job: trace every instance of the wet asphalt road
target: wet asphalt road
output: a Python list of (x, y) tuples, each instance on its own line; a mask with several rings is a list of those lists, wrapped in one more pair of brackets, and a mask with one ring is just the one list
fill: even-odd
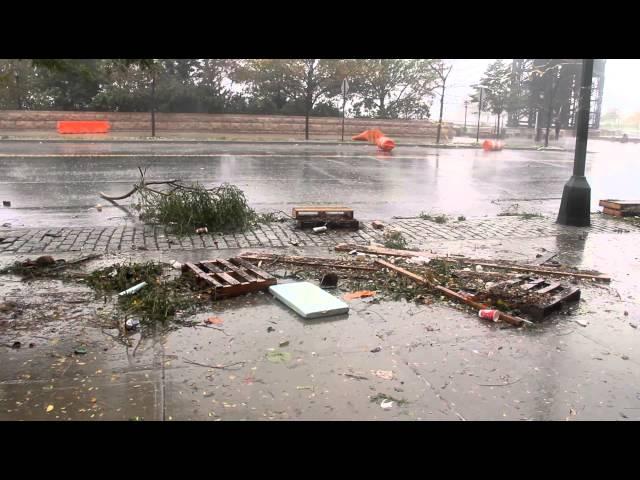
[[(194, 144), (103, 144), (0, 142), (0, 199), (12, 201), (12, 208), (0, 208), (0, 221), (18, 227), (94, 225), (115, 225), (123, 213), (110, 205), (100, 213), (91, 208), (98, 203), (109, 203), (99, 199), (98, 192), (116, 195), (129, 191), (138, 178), (138, 166), (146, 168), (148, 180), (179, 178), (186, 182), (201, 182), (207, 185), (231, 182), (244, 190), (251, 205), (259, 211), (286, 210), (297, 205), (312, 203), (344, 204), (353, 207), (358, 218), (367, 219), (417, 215), (421, 211), (471, 217), (497, 214), (517, 203), (520, 211), (538, 212), (552, 216), (557, 213), (563, 186), (572, 173), (573, 152), (545, 152), (510, 150), (487, 152), (475, 149), (438, 149), (418, 147), (398, 147), (390, 155), (377, 152), (373, 146), (361, 144), (350, 146)], [(587, 160), (587, 176), (592, 188), (592, 211), (600, 198), (638, 198), (640, 146), (591, 140)]]

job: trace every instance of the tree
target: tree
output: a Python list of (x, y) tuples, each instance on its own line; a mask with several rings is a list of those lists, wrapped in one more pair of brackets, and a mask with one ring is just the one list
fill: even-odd
[(436, 144), (439, 144), (440, 138), (442, 121), (443, 113), (443, 107), (445, 91), (446, 82), (449, 75), (451, 71), (452, 67), (446, 68), (444, 62), (439, 62), (437, 66), (429, 65), (434, 72), (437, 77), (439, 83), (435, 86), (442, 89), (440, 96), (440, 108), (438, 125), (437, 129), (437, 133)]
[(357, 116), (371, 116), (377, 118), (428, 118), (430, 102), (433, 95), (433, 90), (436, 86), (438, 77), (432, 66), (437, 64), (437, 60), (395, 59), (367, 59), (351, 61), (351, 89), (356, 99), (353, 104), (353, 109)]
[(261, 59), (247, 61), (235, 71), (233, 78), (237, 81), (246, 85), (247, 89), (254, 99), (268, 108), (275, 108), (276, 112), (283, 113), (285, 105), (292, 105), (294, 110), (301, 109), (305, 116), (305, 139), (309, 140), (309, 117), (315, 104), (321, 99), (327, 100), (334, 97), (339, 93), (343, 75), (345, 71), (343, 62), (338, 60), (310, 59)]
[(30, 94), (32, 87), (34, 76), (33, 69), (30, 61), (26, 60), (0, 60), (0, 108), (5, 109), (19, 109), (30, 108)]
[(488, 66), (481, 80), (481, 84), (487, 87), (484, 92), (483, 97), (483, 102), (487, 110), (497, 116), (497, 123), (496, 134), (499, 138), (500, 132), (500, 118), (503, 112), (507, 110), (509, 100), (511, 92), (511, 85), (512, 67), (501, 60), (497, 60)]

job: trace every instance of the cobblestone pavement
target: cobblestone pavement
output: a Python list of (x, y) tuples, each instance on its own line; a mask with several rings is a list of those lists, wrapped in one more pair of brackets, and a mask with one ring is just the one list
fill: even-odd
[[(295, 228), (293, 222), (262, 225), (243, 233), (194, 235), (180, 238), (167, 232), (164, 227), (148, 225), (108, 227), (30, 229), (0, 229), (0, 254), (56, 253), (69, 252), (128, 252), (138, 250), (165, 251), (173, 250), (247, 248), (298, 246), (330, 246), (343, 242), (362, 244), (373, 242), (382, 242), (382, 232), (374, 230), (365, 222), (359, 231), (331, 231), (317, 235), (309, 230), (302, 231)], [(511, 238), (527, 238), (546, 237), (569, 233), (640, 233), (640, 227), (594, 215), (591, 228), (569, 227), (555, 224), (553, 219), (546, 217), (526, 219), (519, 217), (502, 217), (470, 219), (465, 221), (452, 221), (442, 224), (420, 219), (399, 220), (391, 225), (403, 232), (411, 246), (418, 247), (422, 244), (436, 240), (461, 240)]]

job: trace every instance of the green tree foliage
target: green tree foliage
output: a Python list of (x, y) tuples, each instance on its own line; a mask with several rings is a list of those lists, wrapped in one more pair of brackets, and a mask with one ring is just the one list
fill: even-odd
[(353, 105), (353, 110), (357, 116), (370, 116), (378, 118), (428, 118), (430, 113), (429, 109), (434, 89), (437, 84), (437, 76), (431, 67), (436, 64), (438, 60), (392, 59), (365, 59), (350, 62), (351, 89), (356, 99)]

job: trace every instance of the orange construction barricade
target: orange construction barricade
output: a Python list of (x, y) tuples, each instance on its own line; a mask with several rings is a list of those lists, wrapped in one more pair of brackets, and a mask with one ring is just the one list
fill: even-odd
[(58, 121), (57, 128), (58, 133), (63, 134), (79, 134), (102, 133), (108, 133), (110, 129), (110, 123), (107, 121)]

